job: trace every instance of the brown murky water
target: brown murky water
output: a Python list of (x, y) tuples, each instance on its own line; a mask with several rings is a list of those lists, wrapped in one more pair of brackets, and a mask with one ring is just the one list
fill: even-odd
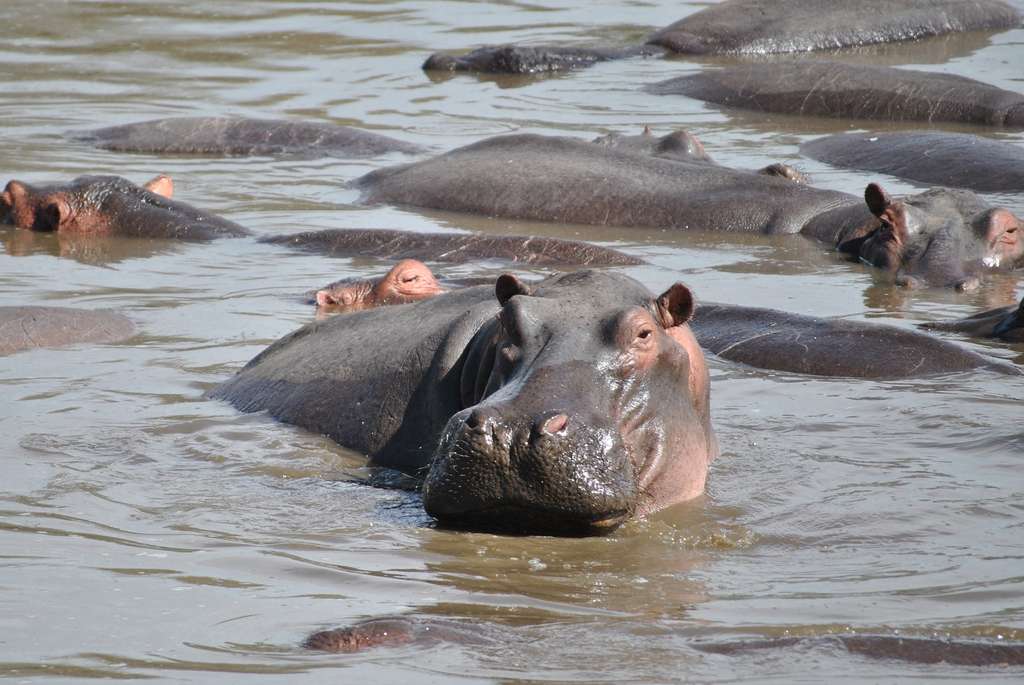
[[(434, 530), (414, 495), (354, 484), (362, 459), (324, 439), (202, 398), (205, 392), (278, 337), (313, 318), (296, 295), (340, 276), (379, 273), (384, 262), (319, 258), (238, 239), (203, 245), (68, 241), (0, 229), (0, 304), (53, 304), (124, 310), (142, 331), (124, 344), (34, 351), (0, 359), (0, 679), (162, 678), (176, 682), (317, 679), (350, 682), (663, 682), (723, 680), (879, 682), (909, 678), (1018, 679), (1020, 670), (907, 665), (812, 648), (728, 656), (695, 651), (691, 641), (854, 631), (1024, 639), (1024, 388), (1018, 380), (982, 373), (889, 383), (815, 379), (759, 371), (712, 360), (714, 416), (723, 449), (705, 497), (599, 539), (512, 538)], [(118, 173), (140, 183), (159, 171), (175, 177), (178, 196), (266, 234), (318, 228), (361, 227), (535, 233), (606, 241), (652, 261), (627, 271), (656, 289), (682, 278), (703, 298), (908, 325), (1017, 301), (1023, 290), (1014, 278), (995, 279), (976, 294), (901, 290), (797, 237), (773, 239), (528, 224), (358, 206), (341, 182), (400, 159), (342, 160), (160, 158), (98, 151), (66, 139), (65, 131), (174, 115), (238, 115), (299, 118), (358, 125), (443, 150), (511, 130), (583, 136), (689, 126), (723, 163), (752, 168), (783, 159), (811, 172), (819, 185), (857, 193), (871, 178), (799, 158), (798, 143), (849, 124), (723, 112), (695, 101), (645, 94), (640, 85), (701, 68), (699, 60), (632, 60), (551, 78), (429, 78), (418, 67), (430, 50), (504, 41), (630, 41), (703, 5), (662, 1), (589, 3), (351, 2), (220, 0), (216, 3), (7, 0), (0, 5), (0, 181), (66, 179), (81, 173)], [(305, 653), (298, 645), (307, 632), (368, 617), (401, 613), (475, 619), (501, 628), (499, 638), (468, 645), (410, 646), (352, 656)], [(1024, 30), (857, 52), (848, 58), (976, 76), (1006, 88), (1024, 91)], [(453, 277), (496, 273), (496, 263), (443, 268)], [(963, 343), (1006, 359), (1023, 354), (1018, 346)], [(881, 178), (894, 193), (914, 190), (909, 183)], [(1019, 146), (1024, 134), (983, 132)], [(1024, 195), (996, 198), (1021, 212)]]

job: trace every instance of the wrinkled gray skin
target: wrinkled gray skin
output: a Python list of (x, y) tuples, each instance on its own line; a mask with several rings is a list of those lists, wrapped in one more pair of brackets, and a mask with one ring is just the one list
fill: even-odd
[(818, 376), (875, 379), (892, 379), (958, 372), (983, 368), (1014, 375), (1022, 373), (1017, 367), (1001, 363), (934, 337), (896, 327), (839, 319), (827, 319), (762, 308), (733, 305), (706, 304), (699, 306), (690, 325), (701, 347), (725, 359), (761, 368)]
[[(999, 667), (1024, 665), (1024, 643), (1008, 641), (948, 640), (897, 635), (838, 634), (820, 637), (789, 637), (739, 640), (722, 642), (700, 641), (686, 641), (689, 646), (701, 652), (731, 656), (740, 656), (756, 650), (792, 648), (834, 650), (838, 648), (859, 656), (924, 664), (944, 664), (975, 667), (995, 666)], [(524, 638), (512, 628), (493, 623), (425, 617), (398, 616), (365, 620), (346, 627), (314, 633), (302, 643), (308, 649), (333, 652), (354, 653), (372, 649), (411, 645), (422, 647), (444, 643), (499, 646)]]
[(277, 155), (361, 157), (369, 157), (391, 152), (417, 153), (425, 150), (420, 146), (378, 134), (333, 124), (237, 118), (190, 117), (161, 119), (103, 128), (73, 135), (78, 139), (111, 151), (159, 154), (177, 154), (219, 156)]
[(889, 121), (950, 122), (1014, 128), (1024, 128), (1024, 95), (960, 76), (895, 68), (814, 60), (741, 65), (703, 71), (645, 86), (646, 91), (664, 95), (682, 95), (729, 107), (793, 115)]
[(245, 411), (266, 411), (275, 418), (327, 436), (370, 457), (371, 463), (424, 475), (424, 509), (446, 526), (533, 532), (584, 533), (607, 532), (626, 520), (701, 494), (708, 465), (718, 452), (710, 421), (708, 376), (702, 354), (686, 325), (693, 303), (691, 293), (678, 283), (656, 299), (636, 281), (615, 272), (580, 271), (551, 277), (529, 288), (510, 275), (500, 276), (493, 288), (473, 287), (412, 304), (376, 308), (315, 322), (278, 341), (211, 394)]
[[(11, 180), (0, 197), (0, 220), (23, 229), (88, 235), (175, 239), (201, 241), (222, 237), (237, 237), (249, 235), (249, 231), (235, 223), (139, 186), (118, 176), (81, 176), (69, 182), (42, 186), (35, 186)], [(166, 177), (158, 177), (154, 182), (161, 179), (170, 182)]]
[(582, 224), (779, 234), (801, 233), (892, 272), (898, 282), (967, 288), (977, 283), (977, 274), (990, 265), (1011, 269), (1024, 254), (1020, 240), (1014, 238), (1019, 221), (1007, 210), (991, 210), (968, 191), (935, 190), (903, 200), (893, 199), (872, 183), (863, 199), (778, 178), (677, 158), (669, 159), (569, 138), (522, 134), (491, 138), (421, 162), (376, 170), (353, 182), (368, 203), (387, 203), (508, 218)]
[(820, 0), (727, 0), (689, 16), (657, 32), (649, 38), (649, 43), (662, 46), (674, 52), (696, 54), (749, 54), (798, 53), (915, 40), (962, 31), (1007, 29), (1021, 26), (1021, 14), (1005, 2), (986, 0), (967, 2), (960, 0)]
[(914, 40), (963, 31), (1010, 29), (1021, 25), (1021, 14), (1008, 4), (997, 0), (964, 1), (960, 0), (863, 0), (856, 2), (845, 0), (727, 0), (689, 16), (653, 33), (644, 46), (485, 46), (460, 57), (434, 53), (422, 66), (426, 70), (471, 71), (490, 73), (538, 73), (582, 68), (605, 60), (670, 53), (758, 55), (835, 49)]
[(920, 324), (922, 328), (965, 333), (972, 336), (987, 338), (996, 338), (1010, 342), (1024, 342), (1024, 298), (1018, 306), (1009, 306), (996, 308), (958, 320), (931, 322)]
[[(692, 162), (703, 162), (715, 164), (697, 136), (684, 129), (680, 129), (660, 137), (653, 134), (650, 129), (646, 127), (640, 135), (625, 135), (613, 133), (594, 139), (593, 143), (617, 149), (661, 158)], [(810, 183), (809, 177), (791, 166), (780, 163), (775, 163), (753, 172), (766, 175), (782, 177), (797, 183)]]
[(495, 259), (527, 264), (570, 266), (623, 266), (645, 264), (643, 260), (612, 249), (583, 242), (533, 236), (495, 236), (459, 233), (422, 233), (391, 230), (334, 229), (264, 238), (259, 241), (331, 256), (369, 256), (373, 257), (459, 263), (476, 259)]
[(968, 134), (931, 131), (910, 131), (883, 133), (844, 133), (817, 139), (801, 145), (801, 153), (834, 166), (878, 172), (928, 184), (965, 188), (981, 192), (1007, 192), (1024, 193), (1024, 147), (1012, 141), (995, 140)]
[(7, 355), (19, 351), (43, 347), (59, 347), (79, 343), (114, 343), (128, 338), (135, 334), (135, 326), (127, 317), (113, 312), (52, 307), (30, 306), (0, 307), (0, 355)]
[(665, 52), (661, 48), (649, 46), (608, 47), (534, 46), (501, 45), (482, 47), (459, 57), (438, 53), (432, 55), (423, 63), (423, 69), (430, 71), (462, 71), (488, 73), (531, 74), (564, 71), (588, 67), (598, 62), (634, 57), (660, 56)]

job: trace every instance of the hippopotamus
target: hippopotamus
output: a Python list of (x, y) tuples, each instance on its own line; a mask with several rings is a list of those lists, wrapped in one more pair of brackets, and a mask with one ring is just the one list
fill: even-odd
[(490, 138), (420, 162), (380, 169), (355, 180), (352, 185), (363, 191), (363, 201), (472, 213), (507, 218), (565, 223), (777, 234), (801, 233), (894, 274), (897, 283), (908, 285), (924, 284), (971, 288), (986, 268), (1012, 268), (1024, 258), (1024, 245), (1018, 237), (1020, 220), (1006, 209), (989, 207), (970, 191), (939, 189), (902, 199), (890, 197), (879, 184), (868, 184), (863, 198), (712, 164), (659, 157), (572, 138), (521, 134)]
[(318, 307), (330, 309), (339, 313), (393, 304), (404, 304), (428, 298), (446, 292), (428, 267), (420, 261), (412, 259), (406, 259), (399, 262), (380, 278), (336, 281), (316, 291), (313, 300)]
[(688, 16), (651, 34), (644, 45), (608, 46), (485, 46), (460, 57), (435, 53), (422, 65), (425, 70), (468, 71), (499, 73), (538, 73), (583, 68), (602, 61), (639, 56), (645, 57), (670, 53), (759, 55), (827, 50), (920, 39), (957, 32), (1017, 28), (1021, 23), (1021, 15), (1014, 7), (998, 0), (915, 0), (911, 2), (873, 0), (851, 3), (840, 0), (726, 0)]
[(495, 236), (460, 233), (424, 233), (392, 230), (360, 229), (329, 229), (261, 238), (259, 242), (284, 245), (289, 247), (331, 256), (365, 256), (445, 262), (460, 262), (472, 259), (494, 259), (534, 265), (587, 266), (628, 266), (644, 264), (643, 260), (613, 249), (584, 242), (532, 236)]
[(34, 186), (15, 180), (9, 182), (0, 197), (0, 219), (21, 229), (94, 235), (151, 238), (171, 238), (184, 240), (203, 241), (221, 237), (237, 237), (249, 235), (249, 231), (239, 225), (210, 213), (172, 199), (173, 183), (169, 177), (160, 175), (140, 187), (119, 176), (81, 176), (67, 183)]
[[(841, 650), (864, 657), (924, 664), (947, 664), (976, 667), (1024, 665), (1024, 642), (1003, 640), (998, 641), (931, 638), (902, 634), (838, 633), (821, 636), (791, 636), (721, 641), (711, 640), (689, 640), (685, 643), (699, 652), (731, 656), (740, 655), (759, 650), (791, 648)], [(303, 641), (302, 646), (312, 650), (346, 653), (358, 653), (371, 649), (413, 645), (422, 647), (445, 643), (466, 645), (483, 644), (501, 645), (515, 639), (514, 628), (490, 622), (450, 619), (431, 616), (396, 616), (364, 620), (345, 627), (315, 632)]]
[(682, 95), (729, 107), (793, 115), (893, 121), (948, 122), (1024, 129), (1024, 95), (961, 76), (888, 67), (815, 60), (748, 64), (706, 70), (644, 86), (648, 92), (665, 95)]
[(1010, 342), (1024, 342), (1024, 299), (1022, 299), (1019, 306), (1010, 306), (994, 308), (965, 318), (950, 321), (923, 322), (920, 326), (927, 329), (960, 332), (976, 337), (995, 338)]
[(123, 315), (110, 311), (38, 306), (0, 306), (0, 355), (7, 355), (19, 351), (43, 347), (59, 347), (79, 343), (111, 343), (121, 341), (135, 335), (135, 327), (132, 321)]
[[(716, 163), (707, 152), (699, 138), (688, 130), (678, 129), (663, 136), (655, 136), (649, 127), (645, 127), (640, 135), (627, 135), (612, 133), (597, 138), (592, 141), (596, 144), (662, 158), (693, 162)], [(781, 163), (774, 163), (755, 171), (754, 173), (781, 177), (799, 183), (809, 183), (810, 179), (807, 175), (788, 165)]]
[[(819, 376), (876, 379), (895, 379), (983, 369), (1014, 375), (1022, 373), (1018, 368), (978, 354), (934, 337), (895, 327), (844, 319), (831, 319), (797, 314), (770, 309), (729, 304), (704, 303), (695, 305), (695, 314), (689, 325), (701, 348), (727, 360), (764, 369)], [(340, 306), (328, 308), (329, 313), (342, 313), (378, 306), (426, 299), (447, 292), (437, 281), (427, 266), (414, 260), (404, 260), (380, 278), (343, 282), (317, 292), (316, 301), (319, 307), (342, 300)], [(1001, 309), (979, 315), (990, 333), (994, 327), (1024, 340), (1024, 317), (1021, 310), (1012, 312)], [(418, 287), (408, 287), (397, 299), (374, 295), (379, 291), (390, 292), (402, 285), (394, 283), (403, 277), (415, 277)], [(958, 330), (951, 325), (945, 330)]]
[(884, 173), (928, 184), (966, 188), (982, 192), (1007, 192), (1024, 193), (1024, 147), (1011, 141), (1001, 141), (968, 134), (931, 131), (908, 131), (881, 133), (845, 133), (828, 136), (804, 143), (801, 147), (802, 154), (835, 166)]
[(421, 475), (424, 508), (443, 525), (463, 528), (587, 534), (608, 532), (632, 516), (641, 516), (702, 494), (709, 463), (719, 452), (711, 422), (709, 376), (702, 353), (687, 325), (693, 308), (692, 292), (678, 282), (656, 297), (635, 280), (616, 272), (584, 270), (556, 275), (529, 287), (510, 273), (499, 276), (493, 286), (470, 287), (411, 304), (370, 309), (311, 323), (273, 344), (212, 393), (246, 412), (263, 411), (278, 419), (330, 437), (342, 445), (368, 455), (371, 464)]
[(1023, 372), (1017, 367), (981, 355), (934, 337), (891, 326), (843, 319), (829, 319), (749, 306), (707, 303), (699, 306), (690, 325), (701, 347), (724, 359), (760, 368), (818, 376), (875, 379), (895, 379), (983, 369), (1010, 375), (1019, 375)]
[(359, 157), (369, 157), (391, 152), (411, 154), (423, 152), (424, 147), (385, 136), (345, 126), (297, 121), (209, 117), (185, 117), (152, 120), (75, 133), (75, 138), (104, 149), (119, 152), (221, 156), (281, 155)]

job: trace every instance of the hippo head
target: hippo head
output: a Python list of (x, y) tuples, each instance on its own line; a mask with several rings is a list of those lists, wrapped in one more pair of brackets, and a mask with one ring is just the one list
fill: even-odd
[(869, 184), (865, 192), (866, 204), (877, 220), (840, 239), (839, 250), (852, 254), (867, 263), (894, 273), (897, 284), (911, 286), (924, 284), (969, 289), (977, 286), (977, 274), (987, 268), (1013, 268), (1024, 256), (1024, 243), (1021, 238), (1021, 221), (1007, 209), (986, 207), (973, 192), (947, 189), (934, 189), (900, 200), (893, 200), (878, 184)]
[(365, 280), (335, 283), (316, 292), (316, 304), (320, 307), (329, 307), (334, 310), (353, 311), (385, 305), (410, 303), (440, 294), (444, 291), (427, 266), (418, 260), (407, 259), (399, 262), (385, 275), (377, 281)]
[(702, 354), (687, 325), (695, 304), (688, 288), (678, 283), (656, 298), (634, 280), (619, 274), (586, 271), (552, 277), (531, 289), (507, 273), (496, 281), (499, 315), (479, 330), (463, 356), (461, 383), (463, 409), (448, 420), (423, 487), (425, 510), (446, 526), (572, 533), (607, 532), (626, 520), (699, 495), (703, 491), (707, 466), (718, 450), (710, 422), (708, 374)]
[(658, 137), (654, 135), (649, 127), (645, 127), (640, 135), (625, 135), (614, 133), (596, 138), (592, 142), (600, 145), (652, 156), (691, 162), (712, 162), (702, 143), (696, 135), (684, 129), (679, 129), (663, 136)]
[(36, 187), (16, 180), (9, 181), (0, 197), (0, 218), (18, 228), (39, 231), (58, 231), (88, 233), (108, 233), (110, 218), (101, 208), (103, 199), (112, 192), (122, 192), (126, 190), (137, 194), (144, 190), (170, 199), (173, 194), (173, 182), (168, 176), (160, 175), (151, 180), (141, 188), (119, 177), (107, 176), (81, 176), (69, 183)]

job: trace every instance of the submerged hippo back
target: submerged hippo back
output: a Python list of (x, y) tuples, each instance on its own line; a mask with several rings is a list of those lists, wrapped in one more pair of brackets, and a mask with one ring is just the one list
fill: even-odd
[(113, 312), (37, 306), (20, 306), (16, 307), (0, 307), (0, 355), (41, 347), (57, 347), (79, 343), (112, 343), (131, 337), (135, 332), (135, 326), (127, 317)]
[(997, 0), (981, 0), (970, 2), (959, 0), (819, 0), (727, 0), (683, 19), (653, 34), (648, 42), (682, 53), (721, 53), (762, 54), (812, 51), (920, 39), (954, 32), (1013, 28), (1020, 25), (1020, 15), (1012, 6)]
[(845, 194), (798, 185), (783, 179), (739, 171), (702, 163), (663, 159), (570, 138), (523, 134), (495, 137), (419, 163), (373, 171), (354, 182), (365, 193), (364, 200), (519, 219), (585, 224), (772, 233), (796, 233), (815, 215), (827, 209), (858, 202)]
[(875, 66), (846, 64), (826, 61), (795, 61), (780, 63), (744, 65), (704, 71), (646, 86), (652, 93), (682, 95), (722, 105), (785, 114), (894, 121), (942, 121), (1024, 128), (1024, 95), (1008, 91), (961, 76)]
[(423, 151), (420, 146), (350, 127), (322, 123), (236, 118), (186, 117), (153, 120), (99, 129), (76, 137), (104, 149), (123, 152), (140, 152), (160, 154), (231, 155), (342, 155), (361, 157), (377, 155), (392, 151), (411, 153)]

